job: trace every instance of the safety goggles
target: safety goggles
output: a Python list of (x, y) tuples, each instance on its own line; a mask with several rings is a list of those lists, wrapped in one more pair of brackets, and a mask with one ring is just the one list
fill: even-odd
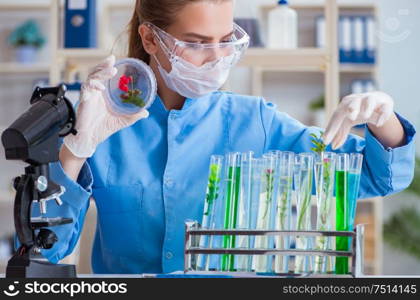
[(237, 63), (249, 45), (250, 39), (249, 35), (238, 25), (234, 23), (234, 29), (232, 35), (225, 41), (218, 43), (198, 43), (181, 41), (160, 28), (151, 23), (147, 22), (145, 25), (151, 28), (162, 47), (163, 51), (167, 54), (170, 60), (175, 60), (179, 57), (187, 61), (201, 60), (206, 62), (220, 59), (228, 56), (230, 64), (233, 65)]

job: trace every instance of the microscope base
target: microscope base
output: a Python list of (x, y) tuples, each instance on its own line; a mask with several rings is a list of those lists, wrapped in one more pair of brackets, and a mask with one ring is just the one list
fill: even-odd
[(11, 262), (13, 258), (9, 261), (6, 271), (6, 278), (77, 278), (76, 269), (75, 265), (59, 264), (53, 264), (49, 262), (44, 262), (32, 260), (25, 264), (16, 264), (16, 262)]

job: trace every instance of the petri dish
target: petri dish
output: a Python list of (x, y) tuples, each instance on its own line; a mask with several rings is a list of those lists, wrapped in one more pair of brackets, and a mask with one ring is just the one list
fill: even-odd
[(106, 91), (107, 89), (107, 102), (111, 108), (115, 113), (129, 115), (138, 113), (142, 110), (147, 109), (151, 106), (156, 97), (157, 89), (156, 79), (153, 71), (147, 64), (140, 60), (132, 58), (126, 58), (116, 62), (115, 67), (118, 71), (116, 75), (107, 82)]

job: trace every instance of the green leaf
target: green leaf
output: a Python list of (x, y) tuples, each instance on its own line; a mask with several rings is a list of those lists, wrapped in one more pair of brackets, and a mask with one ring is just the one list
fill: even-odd
[(311, 143), (316, 147), (312, 147), (311, 150), (317, 153), (325, 152), (326, 146), (323, 142), (321, 137), (322, 137), (323, 132), (321, 131), (319, 136), (314, 133), (310, 134), (311, 138), (312, 136)]
[(311, 140), (312, 144), (319, 148), (322, 147), (322, 144), (316, 141), (312, 140), (312, 142)]

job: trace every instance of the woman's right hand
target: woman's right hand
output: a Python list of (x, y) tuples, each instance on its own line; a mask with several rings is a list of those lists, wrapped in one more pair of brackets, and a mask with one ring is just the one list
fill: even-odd
[(120, 130), (133, 124), (139, 120), (149, 116), (149, 112), (144, 109), (138, 113), (133, 115), (118, 115), (112, 112), (108, 107), (105, 97), (105, 82), (113, 77), (117, 74), (117, 70), (114, 66), (116, 57), (112, 55), (95, 67), (93, 71), (89, 74), (88, 79), (82, 84), (80, 102), (77, 109), (76, 118), (76, 125), (77, 135), (69, 135), (64, 138), (64, 143), (70, 152), (75, 156), (79, 158), (87, 158), (93, 155), (98, 145), (110, 136)]

